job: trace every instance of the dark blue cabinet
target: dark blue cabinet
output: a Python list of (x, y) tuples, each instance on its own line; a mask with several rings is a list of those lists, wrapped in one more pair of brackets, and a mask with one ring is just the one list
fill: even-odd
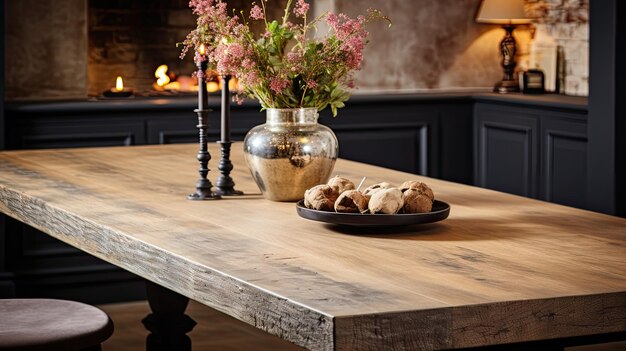
[(586, 108), (556, 107), (530, 107), (490, 102), (477, 102), (474, 108), (474, 141), (475, 185), (501, 191), (581, 208), (586, 208), (587, 164), (587, 139)]

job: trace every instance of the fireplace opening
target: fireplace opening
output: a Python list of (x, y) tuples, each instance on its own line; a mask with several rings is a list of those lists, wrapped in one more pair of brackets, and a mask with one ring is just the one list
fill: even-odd
[(191, 93), (197, 90), (197, 81), (192, 77), (195, 67), (191, 55), (183, 60), (179, 58), (180, 51), (175, 44), (182, 41), (190, 30), (194, 28), (196, 20), (190, 9), (186, 0), (88, 0), (87, 5), (87, 31), (88, 41), (87, 58), (88, 96), (100, 96), (102, 92), (110, 90), (114, 86), (116, 77), (121, 76), (128, 87), (133, 89), (135, 96), (154, 96)]

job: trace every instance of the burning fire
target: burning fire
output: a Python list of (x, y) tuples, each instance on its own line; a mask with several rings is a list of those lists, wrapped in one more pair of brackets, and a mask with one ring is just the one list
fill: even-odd
[(115, 90), (119, 92), (123, 91), (124, 90), (124, 86), (122, 77), (120, 76), (118, 76), (116, 80)]
[[(197, 92), (198, 90), (197, 80), (189, 76), (177, 76), (168, 70), (168, 66), (162, 63), (155, 71), (154, 75), (156, 79), (152, 86), (156, 91), (170, 91), (193, 92)], [(219, 78), (216, 73), (212, 73), (217, 81), (212, 80), (206, 83), (208, 92), (213, 93), (219, 92), (221, 90), (222, 82)], [(229, 82), (229, 86), (230, 90), (235, 90), (239, 88), (237, 78), (232, 78)], [(200, 52), (204, 49), (201, 45)], [(208, 71), (207, 74), (212, 75)]]
[[(153, 88), (158, 91), (164, 91), (169, 90), (174, 91), (194, 91), (191, 85), (191, 77), (184, 77), (186, 76), (177, 77), (172, 73), (168, 72), (168, 65), (162, 64), (156, 69), (154, 74), (157, 79), (155, 83), (153, 84)], [(177, 79), (172, 82), (171, 79)], [(194, 90), (197, 91), (197, 88)]]
[(170, 79), (168, 75), (167, 76), (168, 66), (166, 65), (161, 65), (156, 69), (155, 74), (156, 79), (157, 77), (157, 82), (156, 82), (159, 87), (163, 87), (169, 83)]

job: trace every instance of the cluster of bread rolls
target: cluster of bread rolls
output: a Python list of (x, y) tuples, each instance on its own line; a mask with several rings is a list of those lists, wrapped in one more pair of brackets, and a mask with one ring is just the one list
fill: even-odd
[(362, 191), (356, 190), (353, 182), (346, 178), (337, 176), (330, 179), (328, 183), (315, 186), (305, 191), (304, 204), (307, 208), (324, 211), (332, 211), (344, 213), (369, 213), (373, 214), (422, 213), (431, 212), (434, 199), (433, 191), (424, 183), (417, 181), (406, 181), (399, 188), (385, 182), (376, 184), (368, 187)]

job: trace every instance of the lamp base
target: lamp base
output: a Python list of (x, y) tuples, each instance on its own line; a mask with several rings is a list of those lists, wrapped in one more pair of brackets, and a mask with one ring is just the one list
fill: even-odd
[(516, 92), (520, 92), (520, 90), (518, 82), (514, 80), (502, 80), (497, 83), (494, 87), (493, 91), (499, 93), (503, 94)]

